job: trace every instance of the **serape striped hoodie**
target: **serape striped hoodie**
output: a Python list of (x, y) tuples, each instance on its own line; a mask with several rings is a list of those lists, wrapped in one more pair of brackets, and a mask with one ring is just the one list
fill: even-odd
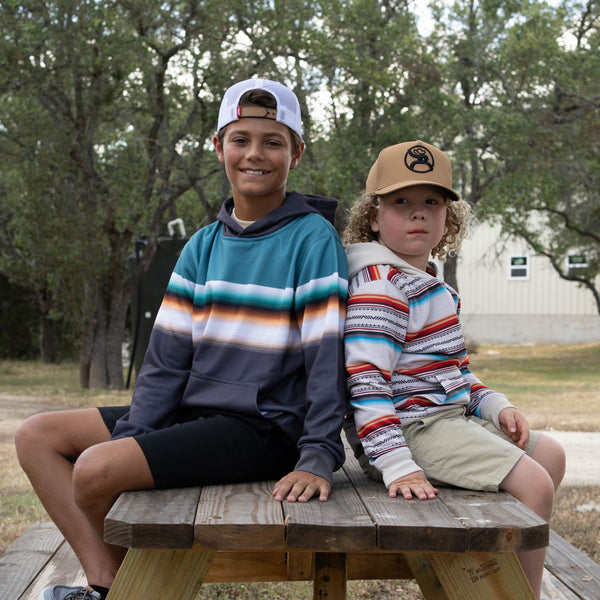
[(465, 406), (466, 412), (494, 422), (499, 428), (498, 415), (502, 409), (511, 405), (505, 396), (489, 389), (470, 371), (466, 348), (459, 321), (460, 302), (456, 291), (436, 277), (436, 266), (431, 262), (426, 273), (408, 264), (386, 247), (376, 242), (351, 245), (347, 249), (350, 283), (345, 335), (347, 382), (356, 427), (366, 455), (382, 473), (386, 486), (398, 478), (421, 469), (413, 460), (402, 433), (402, 424), (461, 405)]
[(306, 196), (294, 192), (287, 194), (283, 206), (243, 230), (231, 217), (232, 199), (225, 202), (219, 214), (218, 221), (198, 231), (185, 246), (173, 272), (153, 329), (146, 356), (137, 380), (130, 413), (117, 424), (113, 437), (122, 437), (169, 426), (178, 407), (198, 407), (268, 417), (286, 431), (298, 444), (300, 457), (295, 469), (308, 471), (331, 480), (332, 471), (342, 465), (345, 456), (340, 434), (345, 406), (345, 380), (343, 350), (343, 332), (347, 294), (347, 270), (345, 254), (335, 229), (310, 203), (331, 209), (332, 200)]

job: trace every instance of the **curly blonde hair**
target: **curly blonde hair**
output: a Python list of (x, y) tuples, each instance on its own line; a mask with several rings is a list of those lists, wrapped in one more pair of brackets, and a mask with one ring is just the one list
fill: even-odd
[[(432, 250), (431, 254), (433, 258), (437, 258), (443, 262), (449, 253), (458, 253), (463, 240), (468, 232), (468, 227), (472, 215), (470, 205), (464, 200), (457, 201), (446, 198), (447, 211), (445, 231), (440, 241)], [(372, 193), (365, 193), (351, 208), (349, 221), (342, 235), (342, 240), (345, 246), (356, 243), (374, 241), (378, 239), (377, 233), (373, 232), (370, 221), (371, 217), (379, 208), (380, 196)]]

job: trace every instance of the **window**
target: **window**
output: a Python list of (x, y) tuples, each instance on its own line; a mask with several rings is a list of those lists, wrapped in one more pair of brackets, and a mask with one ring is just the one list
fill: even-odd
[(518, 279), (525, 280), (529, 279), (529, 265), (528, 256), (511, 256), (510, 260), (509, 279)]
[(567, 272), (569, 276), (577, 275), (581, 274), (580, 270), (588, 267), (587, 258), (585, 254), (573, 254), (567, 256)]

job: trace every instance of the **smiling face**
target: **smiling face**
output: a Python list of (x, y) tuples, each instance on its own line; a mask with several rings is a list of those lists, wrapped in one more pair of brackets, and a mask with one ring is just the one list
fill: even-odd
[(427, 185), (417, 185), (395, 191), (380, 197), (379, 207), (371, 216), (370, 222), (372, 230), (377, 233), (378, 241), (408, 263), (425, 271), (432, 250), (442, 238), (445, 229), (447, 209), (446, 196), (440, 188)]
[(294, 153), (290, 130), (283, 124), (270, 119), (260, 118), (242, 118), (226, 126), (221, 143), (215, 135), (213, 142), (220, 162), (224, 164), (228, 179), (231, 183), (236, 214), (240, 219), (254, 221), (278, 208), (284, 201), (287, 178), (290, 169), (295, 168), (299, 162), (304, 148), (303, 142)]

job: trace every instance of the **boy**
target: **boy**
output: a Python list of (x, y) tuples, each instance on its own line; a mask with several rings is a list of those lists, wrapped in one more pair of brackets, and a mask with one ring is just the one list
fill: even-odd
[[(456, 291), (438, 279), (430, 256), (444, 258), (447, 251), (458, 251), (469, 219), (469, 207), (452, 188), (451, 161), (441, 150), (420, 140), (384, 148), (370, 171), (364, 197), (354, 207), (344, 237), (347, 247), (350, 285), (345, 335), (347, 379), (355, 429), (345, 429), (364, 470), (383, 479), (391, 497), (431, 499), (438, 493), (432, 481), (478, 490), (506, 490), (546, 520), (550, 519), (554, 491), (562, 479), (565, 466), (564, 450), (550, 438), (530, 431), (526, 420), (505, 396), (488, 389), (471, 373), (459, 321), (459, 300)], [(544, 549), (519, 556), (532, 588), (539, 598), (545, 553)]]
[(186, 245), (172, 275), (154, 327), (130, 406), (42, 414), (25, 421), (15, 437), (19, 459), (40, 499), (77, 554), (90, 584), (86, 587), (54, 586), (43, 591), (40, 600), (101, 600), (106, 597), (125, 550), (102, 543), (103, 520), (121, 491), (256, 480), (278, 479), (273, 491), (276, 501), (307, 501), (315, 494), (322, 502), (328, 498), (332, 471), (340, 467), (345, 457), (340, 437), (344, 408), (343, 324), (347, 291), (346, 257), (334, 228), (311, 204), (319, 205), (331, 214), (336, 201), (285, 191), (288, 172), (299, 164), (303, 150), (300, 109), (296, 96), (285, 86), (262, 78), (239, 82), (227, 90), (222, 101), (214, 143), (218, 160), (223, 163), (234, 194), (223, 204), (218, 221), (198, 231)]

